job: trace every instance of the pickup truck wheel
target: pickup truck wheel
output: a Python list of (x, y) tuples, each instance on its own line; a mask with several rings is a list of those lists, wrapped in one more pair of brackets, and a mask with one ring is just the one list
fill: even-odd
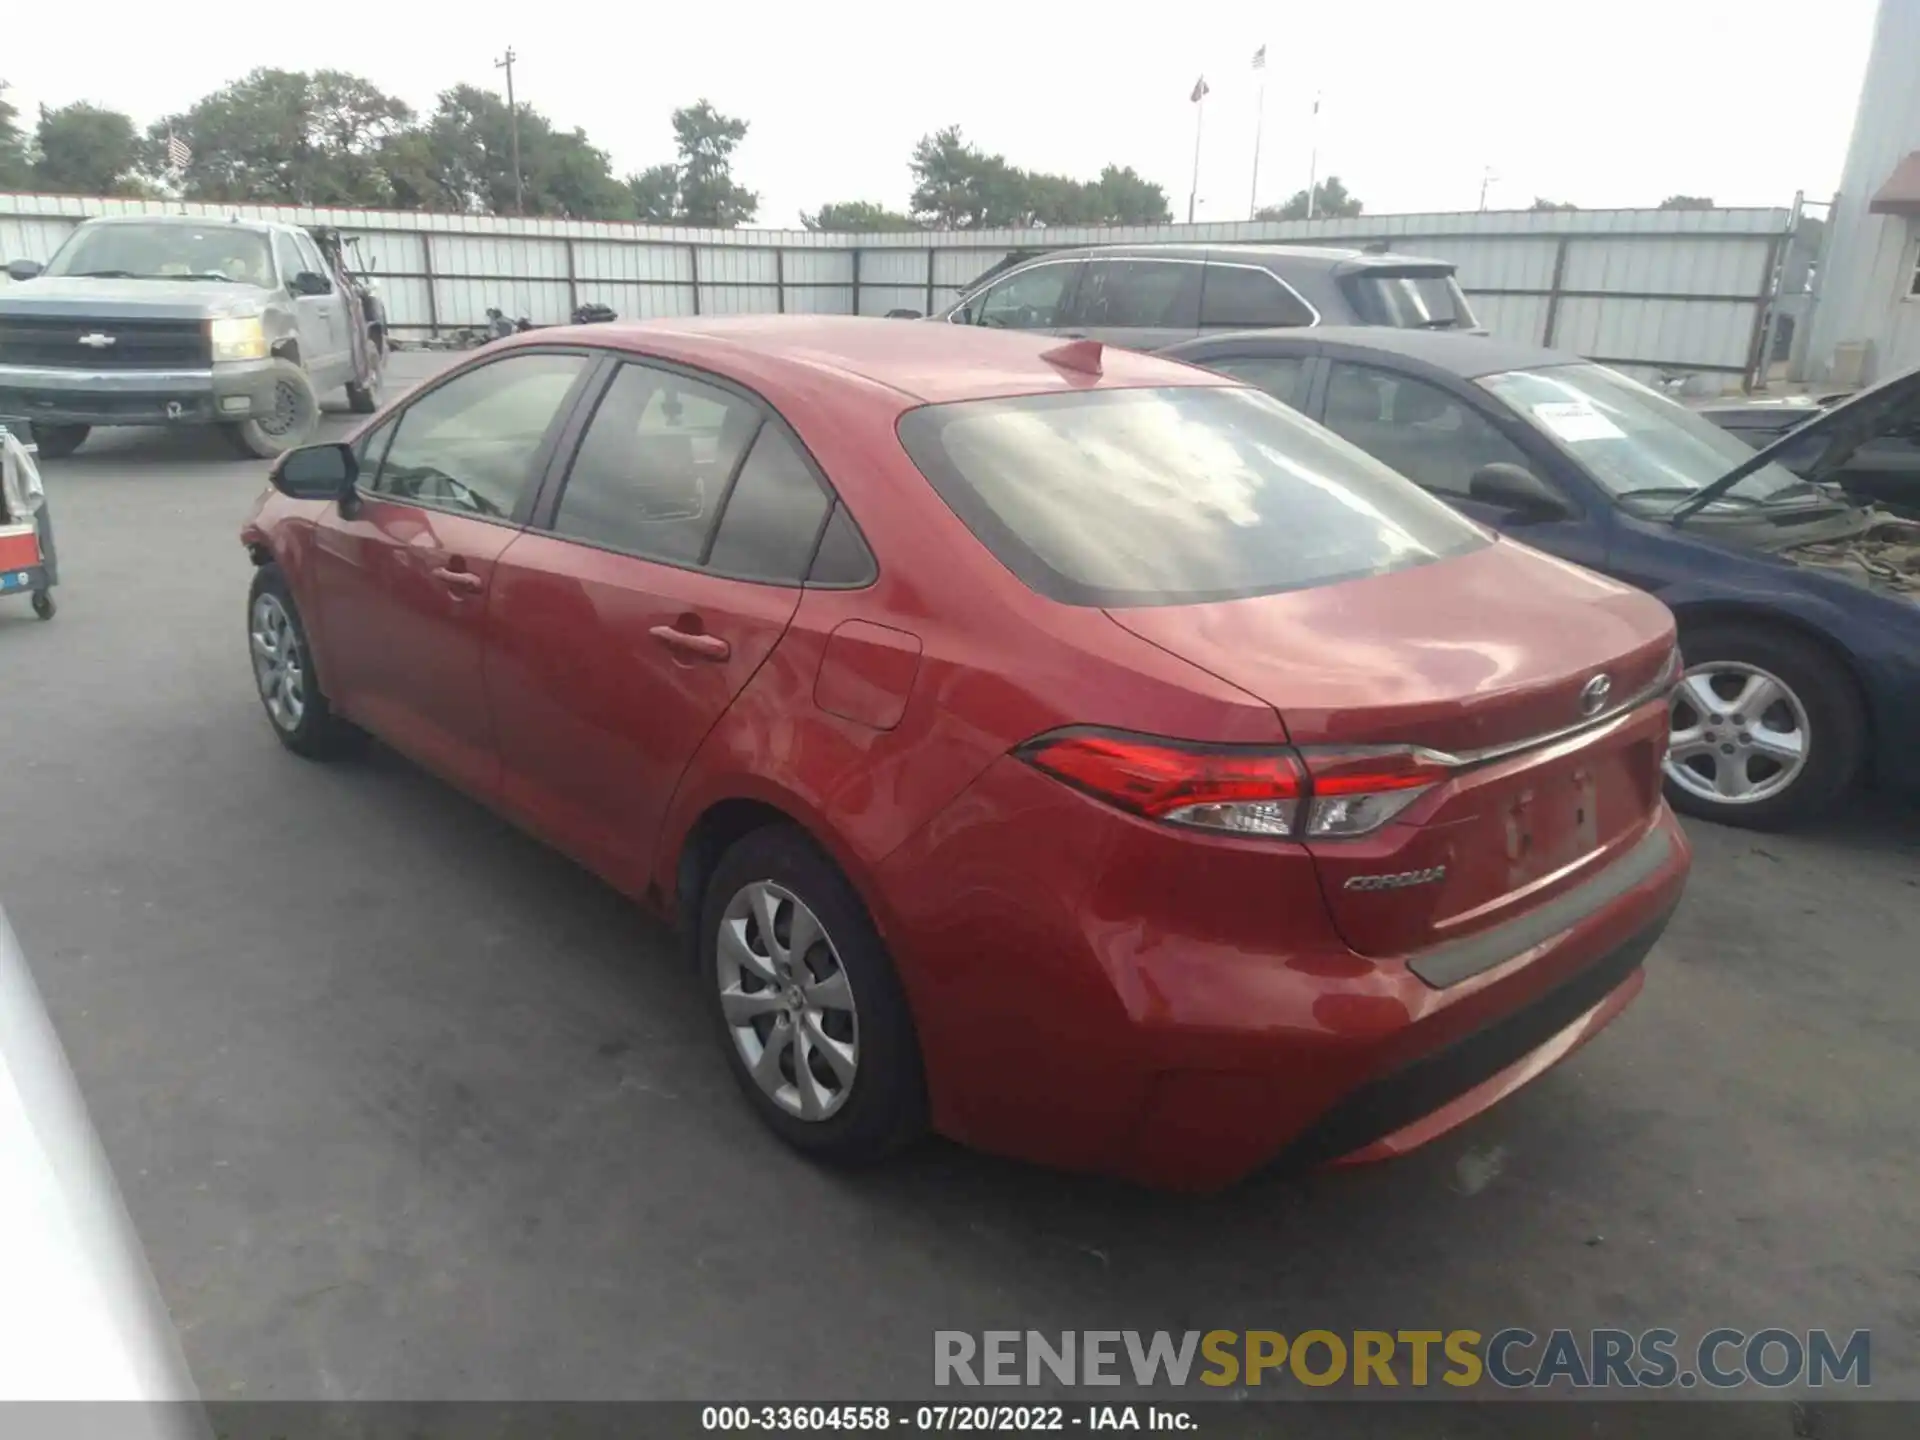
[(1681, 647), (1688, 669), (1672, 695), (1669, 752), (1665, 766), (1667, 796), (1675, 808), (1694, 816), (1749, 829), (1780, 829), (1809, 820), (1834, 806), (1857, 782), (1865, 756), (1866, 722), (1863, 702), (1849, 672), (1821, 647), (1793, 633), (1758, 625), (1721, 622), (1682, 628)]
[(32, 425), (32, 438), (37, 447), (40, 458), (61, 459), (73, 455), (90, 435), (90, 425)]
[(306, 443), (317, 428), (320, 413), (318, 398), (310, 379), (299, 366), (289, 361), (278, 361), (273, 368), (273, 407), (270, 413), (244, 421), (224, 424), (221, 428), (239, 452), (255, 458), (273, 459)]

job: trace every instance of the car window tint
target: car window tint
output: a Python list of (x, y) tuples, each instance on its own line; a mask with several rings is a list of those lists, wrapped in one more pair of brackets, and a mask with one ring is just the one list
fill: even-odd
[(1095, 327), (1166, 328), (1189, 330), (1197, 329), (1202, 265), (1150, 260), (1101, 260), (1088, 262), (1073, 310), (1073, 324)]
[(1062, 323), (1062, 308), (1071, 281), (1079, 267), (1070, 263), (1049, 263), (1018, 273), (985, 293), (975, 308), (978, 324), (997, 328), (1020, 329), (1050, 328)]
[(1249, 266), (1210, 263), (1206, 268), (1200, 322), (1203, 328), (1247, 329), (1311, 326), (1315, 315), (1297, 295), (1266, 270)]
[(1328, 427), (1424, 487), (1442, 495), (1467, 496), (1472, 475), (1485, 465), (1498, 462), (1530, 466), (1528, 457), (1478, 411), (1440, 387), (1413, 378), (1362, 366), (1335, 362), (1329, 373), (1324, 422)]
[(304, 234), (294, 236), (296, 245), (303, 259), (303, 268), (317, 274), (331, 278), (328, 267), (311, 237)]
[(389, 418), (370, 428), (351, 444), (358, 467), (358, 484), (363, 488), (377, 489), (377, 473), (394, 427), (394, 418)]
[(537, 353), (505, 357), (454, 377), (410, 405), (400, 414), (392, 443), (369, 489), (392, 498), (494, 518), (510, 517), (523, 490), (533, 481), (534, 462), (574, 383), (589, 362), (581, 355)]
[(276, 260), (281, 272), (282, 285), (290, 285), (296, 275), (309, 268), (290, 234), (277, 231), (273, 233), (273, 244)]
[(672, 563), (698, 564), (730, 479), (761, 420), (759, 409), (741, 397), (675, 373), (633, 364), (623, 365), (596, 410), (570, 468), (552, 526), (557, 534)]
[(902, 444), (942, 498), (1004, 565), (1037, 592), (1068, 604), (1113, 606), (1199, 603), (1303, 588), (1420, 565), (1490, 544), (1487, 534), (1389, 469), (1259, 391), (1238, 386), (1101, 389), (924, 406), (907, 413), (897, 425)]
[(778, 426), (763, 425), (730, 492), (707, 564), (710, 569), (729, 576), (797, 584), (805, 578), (831, 502), (793, 441)]
[(877, 567), (870, 551), (844, 504), (836, 504), (816, 551), (808, 577), (809, 585), (839, 588), (859, 587), (872, 583), (877, 577)]
[(1202, 362), (1208, 368), (1253, 385), (1285, 403), (1298, 408), (1301, 402), (1300, 383), (1305, 366), (1305, 357), (1229, 357)]

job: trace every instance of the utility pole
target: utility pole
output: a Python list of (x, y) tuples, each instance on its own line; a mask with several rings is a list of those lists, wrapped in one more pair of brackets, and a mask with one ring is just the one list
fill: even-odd
[(495, 62), (495, 67), (505, 71), (507, 95), (509, 110), (512, 161), (514, 177), (516, 215), (524, 215), (524, 194), (520, 155), (517, 106), (514, 95), (513, 76), (513, 67), (517, 59), (515, 51), (509, 46), (503, 58)]

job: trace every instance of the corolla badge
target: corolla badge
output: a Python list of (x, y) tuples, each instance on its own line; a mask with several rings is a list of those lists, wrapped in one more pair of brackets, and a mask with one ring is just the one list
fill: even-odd
[(1435, 883), (1445, 878), (1447, 872), (1444, 864), (1426, 869), (1397, 873), (1354, 876), (1345, 881), (1342, 888), (1349, 891), (1370, 891), (1393, 890)]
[(91, 348), (100, 349), (112, 346), (117, 343), (116, 337), (100, 332), (92, 332), (78, 337), (78, 343)]
[(1590, 679), (1580, 692), (1579, 703), (1582, 717), (1590, 717), (1596, 715), (1604, 709), (1610, 696), (1612, 687), (1610, 677), (1605, 674), (1599, 674)]

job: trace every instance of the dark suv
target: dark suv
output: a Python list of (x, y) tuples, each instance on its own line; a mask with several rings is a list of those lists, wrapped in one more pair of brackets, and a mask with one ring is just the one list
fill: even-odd
[(1133, 349), (1153, 350), (1214, 331), (1331, 325), (1366, 325), (1482, 332), (1448, 262), (1375, 250), (1307, 246), (1150, 244), (1086, 247), (1008, 258), (933, 319), (1086, 338)]

